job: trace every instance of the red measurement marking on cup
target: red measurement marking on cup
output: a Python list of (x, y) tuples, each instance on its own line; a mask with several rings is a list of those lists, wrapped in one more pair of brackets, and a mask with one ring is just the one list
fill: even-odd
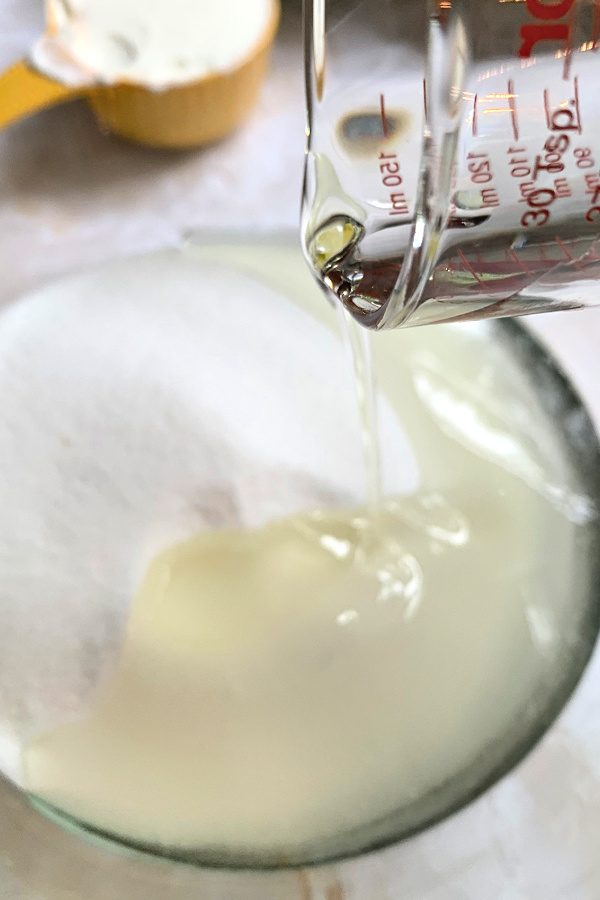
[(524, 272), (524, 273), (530, 277), (534, 277), (531, 271), (524, 262), (524, 261), (520, 259), (515, 250), (510, 249), (509, 253), (510, 255), (520, 267)]
[[(480, 187), (480, 191), (483, 207), (497, 207), (501, 204), (499, 198), (496, 188), (489, 183), (493, 181), (494, 176), (490, 159), (487, 153), (479, 153), (469, 152), (467, 155), (468, 162), (467, 167), (470, 177), (471, 182)], [(482, 185), (487, 185), (487, 187), (482, 187)]]
[(600, 219), (600, 175), (596, 172), (585, 172), (586, 169), (596, 169), (596, 162), (589, 147), (576, 147), (573, 152), (577, 167), (582, 170), (586, 186), (585, 193), (592, 196), (589, 209), (587, 211), (585, 217), (586, 221), (593, 224), (597, 224)]
[(548, 89), (544, 89), (543, 95), (544, 99), (544, 106), (546, 121), (547, 128), (551, 129), (551, 110), (550, 106), (549, 93)]
[(554, 185), (557, 197), (560, 198), (570, 198), (572, 194), (571, 188), (567, 178), (556, 178), (554, 181)]
[(559, 236), (555, 236), (555, 240), (558, 245), (562, 250), (569, 261), (575, 261), (573, 256), (566, 245)]
[(533, 20), (521, 26), (520, 30), (521, 44), (517, 55), (522, 58), (530, 58), (533, 50), (539, 42), (562, 40), (566, 43), (570, 40), (573, 28), (574, 20), (571, 15), (566, 23), (561, 21), (568, 13), (574, 12), (576, 0), (556, 0), (550, 3), (541, 2), (541, 0), (527, 0), (527, 9)]
[(511, 115), (511, 119), (514, 138), (515, 140), (519, 140), (519, 131), (516, 101), (516, 96), (514, 92), (514, 83), (512, 79), (508, 79), (508, 98)]
[(469, 263), (465, 256), (463, 252), (459, 248), (458, 253), (465, 267), (480, 285), (487, 289), (489, 288), (484, 281), (476, 271), (472, 267)]
[(600, 200), (600, 175), (595, 172), (591, 173), (586, 173), (584, 176), (586, 187), (585, 193), (592, 195), (591, 206), (595, 205)]
[(573, 81), (573, 97), (567, 100), (563, 100), (559, 103), (555, 102), (554, 108), (550, 99), (550, 93), (548, 89), (544, 89), (544, 105), (547, 128), (551, 131), (556, 132), (572, 132), (577, 131), (580, 135), (582, 132), (582, 124), (579, 99), (579, 80), (577, 75)]
[(510, 146), (507, 151), (507, 155), (512, 157), (509, 162), (510, 170), (510, 175), (514, 178), (520, 180), (530, 177), (532, 172), (532, 165), (526, 155), (521, 155), (527, 153), (526, 148)]
[(579, 265), (577, 260), (570, 251), (567, 246), (559, 236), (555, 236), (555, 240), (558, 245), (564, 253), (566, 257), (569, 261), (573, 263), (574, 268), (579, 271), (583, 271), (583, 268)]
[(388, 131), (387, 120), (385, 110), (385, 100), (383, 92), (380, 96), (380, 106), (382, 125), (383, 133), (384, 137), (388, 138)]
[(574, 99), (575, 109), (577, 114), (578, 128), (578, 133), (582, 134), (582, 129), (579, 96), (579, 80), (577, 75), (574, 79)]
[(471, 181), (476, 184), (485, 184), (493, 181), (493, 174), (489, 156), (485, 153), (479, 153), (469, 152), (467, 156), (468, 161), (467, 168), (470, 174)]
[(389, 200), (391, 208), (388, 215), (409, 215), (409, 210), (408, 203), (403, 190), (395, 190), (402, 185), (403, 181), (400, 164), (395, 153), (379, 153), (379, 167), (382, 183), (389, 191)]
[[(555, 189), (551, 188), (534, 188), (533, 191), (529, 185), (521, 184), (519, 186), (522, 194), (521, 203), (526, 203), (530, 207), (521, 217), (521, 224), (524, 228), (528, 228), (532, 226), (539, 228), (547, 222), (550, 217), (551, 207), (559, 195)], [(544, 250), (540, 249), (540, 255)]]

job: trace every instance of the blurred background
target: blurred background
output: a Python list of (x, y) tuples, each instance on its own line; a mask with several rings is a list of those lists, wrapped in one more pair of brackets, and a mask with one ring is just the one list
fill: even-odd
[[(100, 130), (86, 102), (76, 100), (33, 116), (0, 133), (0, 302), (5, 302), (50, 278), (113, 257), (178, 243), (181, 235), (195, 229), (290, 229), (298, 226), (305, 128), (301, 34), (301, 0), (284, 0), (281, 21), (268, 78), (258, 103), (243, 124), (231, 136), (205, 149), (186, 151), (160, 151), (134, 145)], [(0, 0), (0, 69), (4, 69), (26, 55), (44, 27), (42, 0)]]

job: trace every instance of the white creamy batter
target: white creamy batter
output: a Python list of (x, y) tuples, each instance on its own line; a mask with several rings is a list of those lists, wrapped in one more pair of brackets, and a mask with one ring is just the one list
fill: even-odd
[(89, 79), (109, 84), (124, 81), (139, 83), (158, 90), (233, 69), (245, 61), (259, 45), (274, 14), (274, 0), (121, 0), (47, 0), (47, 17), (50, 29), (34, 50), (33, 60), (42, 70), (64, 81)]
[[(489, 344), (479, 328), (440, 327), (378, 336), (374, 346), (379, 383), (387, 508), (375, 531), (366, 521), (359, 430), (343, 347), (327, 327), (329, 312), (297, 252), (240, 247), (209, 252), (239, 267), (240, 272), (174, 252), (121, 262), (44, 290), (15, 308), (0, 321), (0, 557), (3, 592), (0, 604), (0, 767), (55, 807), (113, 834), (189, 852), (225, 848), (230, 853), (286, 854), (333, 845), (343, 831), (375, 821), (484, 761), (501, 759), (508, 734), (527, 728), (562, 673), (582, 627), (581, 599), (586, 589), (585, 528), (596, 512), (579, 490), (563, 444), (503, 347)], [(271, 269), (269, 288), (242, 271)], [(298, 297), (321, 321), (294, 305)]]

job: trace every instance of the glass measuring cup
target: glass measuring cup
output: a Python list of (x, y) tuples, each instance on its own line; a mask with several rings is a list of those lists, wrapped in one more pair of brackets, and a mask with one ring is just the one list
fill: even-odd
[(306, 160), (302, 223), (305, 252), (318, 277), (362, 324), (377, 329), (439, 321), (514, 315), (592, 305), (600, 299), (600, 112), (595, 85), (600, 69), (600, 4), (593, 0), (368, 0), (305, 0), (305, 44), (309, 142)]

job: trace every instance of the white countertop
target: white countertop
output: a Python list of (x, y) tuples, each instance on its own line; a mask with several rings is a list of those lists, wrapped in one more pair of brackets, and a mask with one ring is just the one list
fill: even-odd
[[(57, 275), (117, 255), (176, 243), (182, 231), (206, 228), (283, 229), (297, 224), (304, 143), (304, 120), (299, 0), (287, 3), (273, 70), (257, 110), (241, 131), (222, 143), (207, 150), (172, 154), (138, 148), (100, 132), (84, 102), (76, 102), (41, 114), (0, 134), (0, 304)], [(579, 689), (557, 725), (518, 769), (474, 804), (445, 823), (400, 846), (361, 860), (279, 878), (267, 875), (227, 878), (206, 873), (201, 894), (209, 900), (259, 897), (263, 900), (524, 900), (599, 900), (600, 891), (600, 656), (597, 652)], [(596, 421), (600, 423), (600, 390), (597, 379), (600, 311), (545, 317), (536, 325), (550, 340), (583, 391)], [(0, 66), (6, 66), (23, 55), (41, 26), (41, 0), (0, 0)], [(46, 892), (38, 874), (29, 893), (14, 880), (0, 885), (1, 900), (89, 900), (75, 874), (67, 887)], [(198, 879), (182, 867), (160, 898), (166, 900), (200, 896)], [(105, 900), (114, 900), (107, 867)]]

